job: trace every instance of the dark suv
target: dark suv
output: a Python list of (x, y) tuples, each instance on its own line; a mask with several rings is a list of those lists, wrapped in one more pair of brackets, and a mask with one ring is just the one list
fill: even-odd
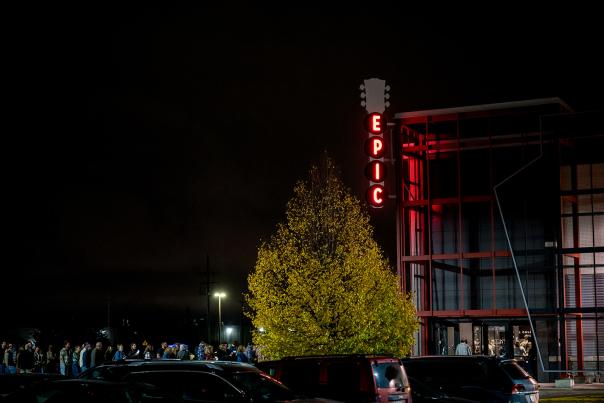
[(236, 362), (226, 361), (192, 361), (175, 359), (163, 360), (146, 360), (138, 359), (132, 360), (128, 359), (114, 362), (107, 362), (83, 372), (78, 378), (82, 379), (112, 381), (121, 381), (125, 379), (126, 375), (132, 372), (172, 370), (179, 370), (202, 371), (206, 372), (231, 370), (254, 371), (259, 372), (256, 368), (250, 365)]
[(350, 402), (394, 402), (411, 403), (410, 388), (405, 371), (399, 359), (388, 356), (360, 355), (336, 355), (334, 356), (320, 356), (290, 357), (275, 361), (259, 362), (258, 367), (272, 376), (281, 381), (295, 392), (317, 398), (324, 398)]
[(299, 398), (293, 392), (282, 384), (251, 365), (242, 363), (226, 361), (194, 361), (164, 360), (142, 361), (138, 360), (104, 364), (91, 369), (81, 374), (80, 379), (96, 380), (138, 384), (146, 384), (158, 387), (162, 396), (166, 393), (176, 401), (289, 401)]
[[(513, 360), (502, 360), (494, 357), (478, 356), (430, 356), (426, 357), (416, 357), (403, 360), (403, 364), (408, 374), (411, 385), (416, 382), (446, 396), (461, 398), (479, 402), (506, 402), (538, 403), (539, 399), (538, 383)], [(417, 401), (421, 400), (416, 396)]]

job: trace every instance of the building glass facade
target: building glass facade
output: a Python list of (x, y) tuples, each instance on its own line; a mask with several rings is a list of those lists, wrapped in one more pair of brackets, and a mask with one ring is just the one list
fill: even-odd
[[(474, 353), (518, 358), (538, 368), (540, 381), (555, 379), (561, 375), (554, 371), (583, 370), (588, 374), (604, 371), (604, 185), (604, 126), (596, 114), (575, 113), (559, 98), (396, 114), (398, 126), (394, 147), (400, 151), (397, 169), (397, 204), (398, 270), (402, 288), (413, 292), (421, 324), (414, 354), (452, 354), (461, 339), (467, 339)], [(528, 358), (529, 349), (538, 347), (546, 372)], [(533, 321), (530, 325), (527, 305)]]

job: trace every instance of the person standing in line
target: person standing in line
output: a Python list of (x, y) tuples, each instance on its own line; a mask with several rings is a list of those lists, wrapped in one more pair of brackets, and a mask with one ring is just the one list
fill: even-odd
[(50, 344), (46, 353), (46, 373), (56, 373), (57, 371), (57, 356), (55, 351), (54, 350), (54, 345)]
[(41, 349), (40, 346), (36, 346), (34, 350), (34, 372), (39, 373), (44, 373), (45, 367), (45, 355)]
[(96, 342), (95, 347), (92, 351), (91, 354), (90, 366), (91, 368), (99, 365), (104, 361), (104, 353), (102, 349), (102, 342), (98, 341), (100, 342)]
[(140, 359), (141, 355), (140, 351), (137, 347), (137, 344), (133, 342), (132, 344), (131, 342), (130, 350), (128, 353), (127, 358), (132, 359)]
[(123, 350), (123, 344), (119, 343), (120, 344), (117, 344), (116, 350), (112, 358), (112, 361), (117, 361), (125, 359), (125, 354)]
[(5, 359), (3, 359), (7, 374), (16, 374), (15, 357), (15, 351), (13, 345), (9, 343), (5, 351), (4, 358)]
[(104, 356), (104, 361), (112, 361), (112, 359), (114, 355), (113, 347), (110, 345), (109, 345), (106, 350)]
[(157, 350), (156, 354), (156, 358), (159, 359), (163, 359), (164, 353), (168, 346), (168, 343), (166, 342), (162, 342), (159, 349)]
[(200, 341), (199, 345), (196, 348), (195, 354), (197, 360), (204, 360), (205, 358), (205, 345), (204, 341)]
[(173, 347), (169, 346), (167, 346), (167, 347), (164, 351), (162, 359), (172, 359), (176, 358), (176, 354), (174, 354)]
[(254, 348), (252, 344), (248, 344), (246, 348), (245, 353), (248, 359), (249, 364), (250, 363), (254, 363), (255, 361), (255, 352)]
[(151, 360), (154, 356), (153, 347), (151, 344), (147, 344), (143, 353), (143, 358), (146, 360)]
[(471, 350), (468, 344), (467, 343), (467, 339), (463, 338), (459, 344), (457, 346), (455, 351), (455, 355), (466, 356), (472, 355)]
[(238, 362), (242, 362), (246, 363), (249, 362), (248, 358), (245, 352), (246, 352), (245, 348), (243, 345), (239, 345), (236, 355), (236, 361)]
[(215, 354), (214, 353), (214, 349), (212, 345), (208, 344), (207, 343), (205, 350), (205, 360), (212, 360), (212, 361), (216, 360)]
[(216, 351), (216, 355), (219, 361), (223, 361), (228, 360), (228, 345), (225, 343), (221, 343)]
[(0, 346), (0, 375), (1, 375), (5, 374), (6, 370), (6, 367), (4, 363), (4, 354), (6, 350), (7, 346), (7, 342), (3, 340)]
[(81, 371), (82, 373), (90, 368), (91, 354), (91, 348), (90, 344), (88, 342), (84, 343), (80, 352), (80, 358), (79, 362)]
[(78, 345), (76, 345), (72, 354), (72, 374), (74, 378), (78, 377), (81, 372), (80, 365), (79, 366), (81, 347)]
[(22, 348), (17, 356), (17, 369), (18, 373), (29, 374), (33, 373), (34, 363), (34, 356), (33, 352), (31, 348), (31, 343), (26, 343), (26, 345)]
[(180, 348), (177, 354), (177, 358), (183, 360), (188, 360), (189, 358), (188, 347), (186, 344), (182, 344), (181, 343)]
[(59, 361), (60, 371), (61, 375), (67, 376), (71, 376), (72, 358), (72, 352), (71, 347), (69, 341), (65, 341), (64, 346), (60, 351), (59, 356)]

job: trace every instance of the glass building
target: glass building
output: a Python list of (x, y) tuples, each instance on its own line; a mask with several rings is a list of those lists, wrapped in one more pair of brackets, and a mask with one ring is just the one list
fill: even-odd
[[(551, 381), (568, 369), (584, 371), (586, 375), (604, 374), (604, 126), (601, 113), (576, 113), (560, 99), (555, 98), (444, 109), (400, 113), (395, 116), (397, 130), (394, 139), (394, 150), (400, 150), (397, 166), (397, 268), (402, 288), (413, 292), (421, 325), (414, 353), (452, 355), (461, 339), (467, 339), (473, 353), (517, 358), (526, 361), (531, 348), (538, 348), (539, 381)], [(539, 356), (546, 371), (542, 371)]]

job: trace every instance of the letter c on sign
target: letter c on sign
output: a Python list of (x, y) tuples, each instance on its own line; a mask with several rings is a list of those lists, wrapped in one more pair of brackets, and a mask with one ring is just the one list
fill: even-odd
[(368, 190), (367, 194), (368, 202), (374, 207), (382, 207), (384, 203), (384, 200), (386, 196), (383, 186), (379, 185), (372, 185)]

